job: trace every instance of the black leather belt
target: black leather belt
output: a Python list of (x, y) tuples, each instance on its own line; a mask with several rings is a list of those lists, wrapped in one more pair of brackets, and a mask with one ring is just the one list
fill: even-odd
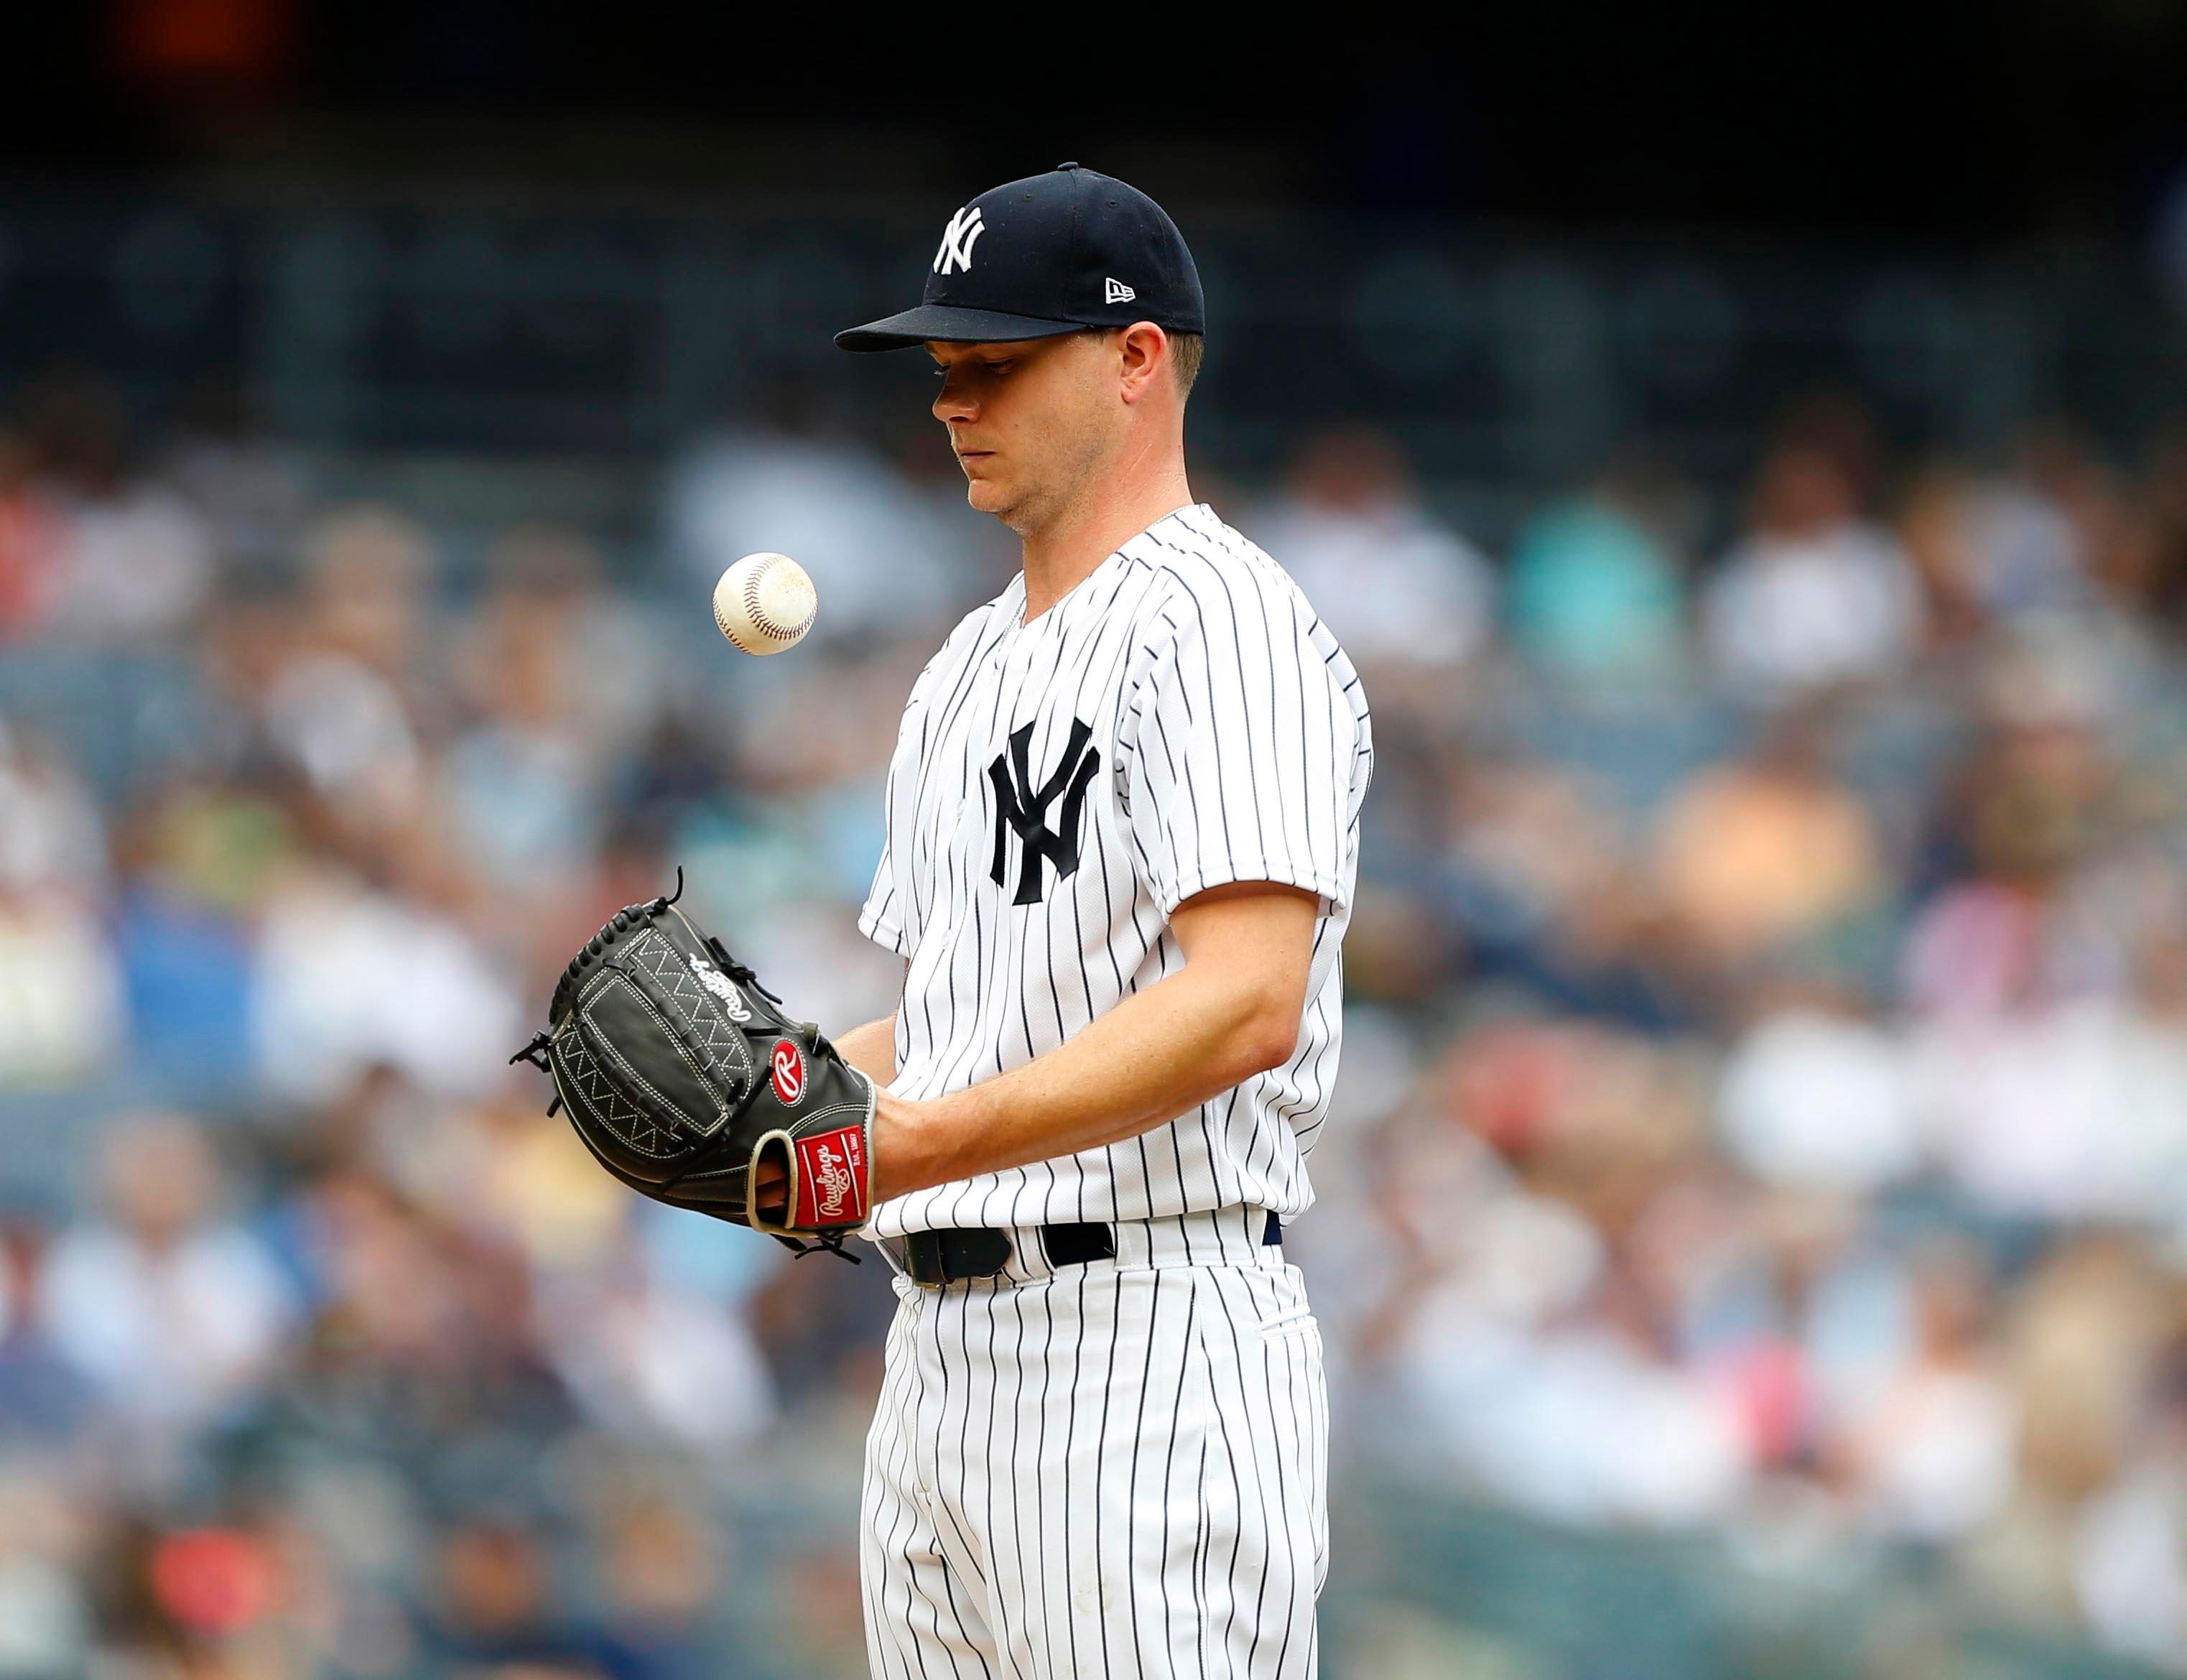
[[(903, 1239), (905, 1273), (916, 1284), (934, 1287), (966, 1279), (991, 1278), (1001, 1273), (1011, 1257), (1011, 1240), (1003, 1230), (985, 1228), (951, 1228), (908, 1233)], [(1058, 1267), (1115, 1257), (1117, 1251), (1114, 1228), (1106, 1223), (1061, 1223), (1040, 1226), (1041, 1240), (1049, 1264)], [(1278, 1215), (1268, 1213), (1262, 1238), (1264, 1246), (1281, 1244), (1281, 1224)]]

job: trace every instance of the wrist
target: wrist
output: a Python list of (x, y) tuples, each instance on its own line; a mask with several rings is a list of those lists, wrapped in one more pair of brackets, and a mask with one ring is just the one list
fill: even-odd
[(872, 1129), (871, 1197), (874, 1204), (946, 1182), (950, 1176), (941, 1161), (936, 1122), (941, 1104), (896, 1097), (884, 1087), (878, 1090)]

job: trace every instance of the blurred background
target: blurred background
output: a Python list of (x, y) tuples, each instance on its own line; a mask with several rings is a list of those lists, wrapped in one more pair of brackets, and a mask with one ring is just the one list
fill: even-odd
[[(498, 1), (138, 0), (12, 24), (0, 185), (0, 1677), (750, 1679), (864, 1672), (852, 1541), (857, 1463), (890, 1302), (880, 1265), (794, 1264), (772, 1244), (625, 1194), (585, 1160), (514, 1050), (573, 942), (685, 867), (700, 913), (802, 1014), (838, 1030), (890, 1008), (897, 968), (852, 929), (880, 845), (880, 781), (902, 697), (949, 623), (1008, 582), (1015, 547), (966, 510), (918, 358), (841, 357), (828, 333), (912, 300), (948, 211), (991, 183), (1074, 157), (1152, 191), (1196, 249), (1213, 326), (1190, 429), (1196, 490), (1296, 573), (1364, 672), (1377, 729), (1335, 1107), (1294, 1240), (1326, 1329), (1338, 1437), (1325, 1672), (1385, 1680), (2010, 1680), (2187, 1673), (2187, 10), (2168, 0), (1802, 14), (1765, 31), (1746, 9), (1513, 8), (1434, 45), (1386, 30), (1289, 49), (1191, 36), (918, 43), (631, 4), (565, 20)], [(702, 605), (720, 567), (759, 548), (798, 555), (824, 599), (813, 638), (763, 666), (725, 649)]]

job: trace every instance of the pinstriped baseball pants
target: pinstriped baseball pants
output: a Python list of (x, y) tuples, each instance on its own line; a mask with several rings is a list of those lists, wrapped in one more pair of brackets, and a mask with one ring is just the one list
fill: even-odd
[(887, 1680), (1307, 1680), (1318, 1672), (1315, 1604), (1325, 1575), (1327, 1411), (1319, 1335), (1298, 1269), (1257, 1243), (1259, 1211), (1228, 1211), (1118, 1227), (1118, 1258), (1049, 1270), (1033, 1233), (1012, 1233), (1016, 1256), (1004, 1276), (925, 1289), (897, 1277), (900, 1306), (887, 1342), (885, 1385), (866, 1449), (861, 1562), (868, 1645), (874, 1674)]

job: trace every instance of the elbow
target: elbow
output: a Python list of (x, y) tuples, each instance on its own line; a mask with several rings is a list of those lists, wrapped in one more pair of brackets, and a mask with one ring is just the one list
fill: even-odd
[(1241, 1080), (1285, 1065), (1296, 1052), (1301, 1027), (1300, 1011), (1294, 999), (1287, 1007), (1280, 1001), (1257, 1011), (1239, 1034), (1240, 1057), (1243, 1065), (1239, 1076)]

